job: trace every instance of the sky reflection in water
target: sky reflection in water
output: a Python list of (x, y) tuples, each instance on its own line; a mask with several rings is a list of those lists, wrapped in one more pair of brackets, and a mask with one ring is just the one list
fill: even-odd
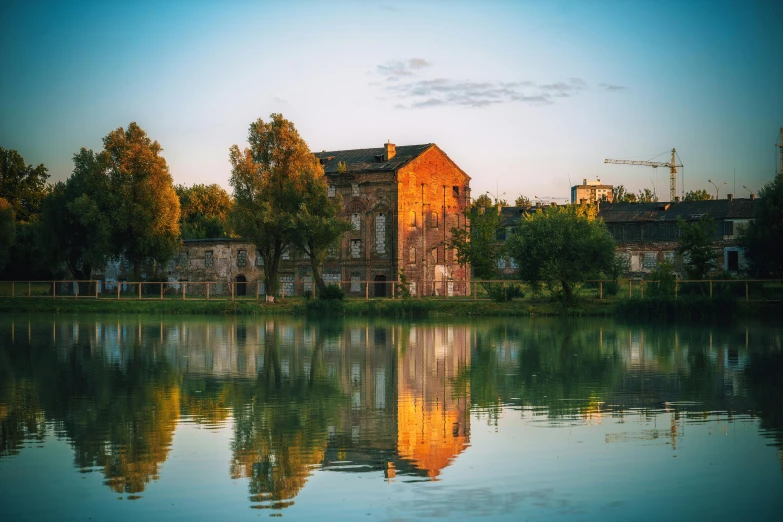
[(783, 505), (783, 345), (781, 329), (757, 324), (722, 328), (625, 325), (604, 320), (486, 320), (458, 323), (367, 321), (310, 322), (298, 319), (74, 317), (16, 317), (0, 318), (0, 519), (34, 519), (243, 518), (281, 514), (288, 518), (417, 520), (422, 518), (563, 519), (617, 518), (643, 520), (713, 518), (775, 519)]

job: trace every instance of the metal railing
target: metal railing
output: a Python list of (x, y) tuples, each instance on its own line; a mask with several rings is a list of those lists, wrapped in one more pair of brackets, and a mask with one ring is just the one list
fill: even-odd
[[(0, 281), (0, 297), (22, 298), (40, 297), (71, 299), (122, 300), (163, 300), (168, 299), (191, 300), (265, 300), (266, 294), (263, 282), (222, 282), (218, 281), (140, 282), (89, 280), (46, 280), (42, 281)], [(603, 280), (587, 280), (575, 286), (575, 293), (580, 298), (602, 300), (657, 296), (679, 298), (685, 295), (698, 295), (706, 297), (729, 296), (746, 301), (783, 301), (783, 280), (741, 279), (680, 280), (666, 281), (635, 279)], [(339, 285), (348, 299), (399, 298), (409, 294), (410, 298), (473, 300), (493, 299), (492, 293), (499, 289), (504, 293), (509, 286), (517, 286), (524, 296), (546, 297), (550, 292), (544, 290), (537, 293), (527, 284), (519, 280), (508, 279), (490, 280), (474, 280), (412, 281), (354, 280), (330, 281), (326, 283)], [(317, 295), (316, 283), (309, 281), (280, 281), (277, 298), (308, 297)]]

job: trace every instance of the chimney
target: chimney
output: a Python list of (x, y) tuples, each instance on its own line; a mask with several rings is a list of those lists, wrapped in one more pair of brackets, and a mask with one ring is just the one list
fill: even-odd
[(388, 161), (393, 158), (396, 154), (396, 146), (395, 144), (391, 144), (389, 139), (389, 141), (384, 146), (385, 150), (384, 155), (384, 161)]
[(733, 195), (732, 193), (728, 193), (727, 196), (727, 200), (730, 202), (734, 201), (733, 200)]
[(750, 200), (755, 200), (755, 194), (751, 193), (750, 194)]
[(587, 183), (587, 179), (585, 178), (583, 178), (583, 185), (585, 185), (586, 187)]
[(674, 201), (675, 203), (679, 203), (680, 202), (680, 198), (679, 196), (675, 196)]

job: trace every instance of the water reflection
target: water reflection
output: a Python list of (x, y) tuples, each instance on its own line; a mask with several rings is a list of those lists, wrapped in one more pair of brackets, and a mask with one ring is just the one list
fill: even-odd
[[(453, 324), (344, 321), (323, 323), (289, 319), (167, 319), (6, 317), (0, 320), (0, 459), (18, 455), (26, 447), (43, 445), (48, 433), (70, 442), (75, 467), (83, 472), (99, 471), (110, 490), (136, 499), (158, 476), (171, 451), (175, 431), (180, 424), (195, 424), (207, 429), (232, 428), (227, 478), (246, 481), (250, 507), (280, 509), (292, 505), (314, 471), (372, 474), (390, 480), (436, 480), (471, 445), (471, 418), (496, 425), (503, 412), (515, 412), (527, 423), (548, 428), (628, 420), (627, 429), (606, 433), (604, 444), (615, 445), (644, 440), (669, 445), (675, 453), (687, 424), (760, 419), (760, 430), (772, 443), (783, 447), (783, 347), (781, 330), (765, 327), (706, 329), (622, 325), (598, 321), (487, 321)], [(668, 423), (651, 428), (630, 421), (635, 418), (654, 420), (664, 416)]]

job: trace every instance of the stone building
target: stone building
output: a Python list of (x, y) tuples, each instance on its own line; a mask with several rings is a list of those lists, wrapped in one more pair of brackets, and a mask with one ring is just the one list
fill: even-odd
[(589, 181), (585, 178), (582, 185), (575, 185), (571, 187), (571, 203), (594, 203), (603, 201), (613, 202), (613, 185), (602, 184), (600, 179), (593, 181)]
[[(348, 295), (380, 297), (393, 295), (400, 272), (404, 271), (412, 295), (464, 295), (469, 289), (470, 271), (458, 263), (454, 251), (446, 247), (452, 228), (467, 227), (463, 212), (470, 199), (469, 178), (436, 144), (398, 146), (388, 143), (378, 148), (320, 152), (315, 154), (323, 166), (330, 197), (342, 196), (345, 219), (350, 221), (352, 228), (328, 254), (323, 267), (323, 279), (328, 284), (341, 284)], [(239, 294), (263, 294), (263, 265), (254, 245), (239, 239), (184, 240), (181, 252), (168, 268), (170, 281), (239, 283), (235, 291)], [(301, 295), (314, 287), (309, 260), (303, 253), (290, 249), (283, 253), (279, 273), (281, 292), (285, 295)], [(188, 284), (189, 292), (204, 293), (207, 287)], [(226, 291), (214, 285), (209, 289), (214, 295)]]

